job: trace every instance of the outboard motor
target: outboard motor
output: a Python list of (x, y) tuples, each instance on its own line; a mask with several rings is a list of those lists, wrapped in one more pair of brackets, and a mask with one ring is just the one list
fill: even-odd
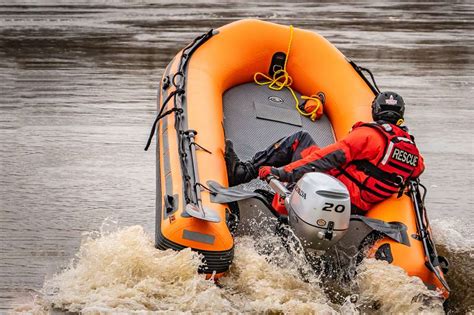
[(351, 210), (350, 195), (345, 185), (337, 179), (329, 175), (322, 173), (313, 172), (306, 174), (299, 180), (285, 203), (289, 213), (289, 223), (296, 236), (300, 239), (302, 244), (306, 249), (321, 250), (326, 250), (340, 240), (348, 229), (349, 225)]

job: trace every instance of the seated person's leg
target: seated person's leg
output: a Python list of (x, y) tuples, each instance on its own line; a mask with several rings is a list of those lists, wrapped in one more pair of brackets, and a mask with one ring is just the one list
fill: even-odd
[(301, 159), (305, 157), (312, 152), (319, 149), (315, 142), (309, 133), (305, 131), (301, 131), (297, 133), (296, 132), (297, 137), (294, 143), (293, 144), (293, 150), (294, 152), (292, 156), (291, 162)]
[(301, 159), (309, 151), (317, 148), (314, 141), (306, 131), (300, 131), (279, 140), (264, 150), (257, 152), (253, 158), (249, 161), (245, 162), (240, 161), (233, 149), (232, 142), (228, 140), (226, 142), (226, 153), (225, 155), (229, 180), (231, 186), (250, 181), (257, 176), (258, 170), (261, 166), (268, 166), (281, 167), (295, 160)]
[(289, 136), (281, 139), (280, 139), (263, 151), (257, 152), (251, 162), (257, 167), (266, 165), (270, 166), (279, 167), (283, 166), (295, 160), (301, 159), (305, 149), (312, 147), (316, 147), (314, 141), (311, 137), (310, 134), (305, 131), (299, 131)]

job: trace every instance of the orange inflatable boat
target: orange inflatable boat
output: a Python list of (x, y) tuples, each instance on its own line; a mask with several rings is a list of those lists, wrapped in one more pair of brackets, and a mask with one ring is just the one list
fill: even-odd
[[(235, 214), (228, 204), (213, 202), (208, 182), (213, 181), (227, 188), (228, 182), (224, 153), (226, 137), (233, 139), (235, 149), (241, 158), (250, 158), (253, 154), (277, 140), (298, 130), (304, 129), (310, 133), (321, 148), (345, 136), (356, 121), (371, 121), (371, 103), (377, 90), (356, 65), (323, 37), (313, 32), (256, 20), (242, 20), (208, 32), (197, 38), (177, 54), (167, 67), (160, 82), (158, 102), (158, 113), (147, 147), (153, 135), (157, 138), (156, 248), (180, 250), (189, 247), (203, 255), (204, 263), (200, 271), (207, 274), (221, 274), (227, 271), (232, 262), (234, 245), (230, 225)], [(401, 267), (410, 275), (420, 277), (429, 288), (437, 289), (447, 298), (449, 291), (429, 233), (429, 228), (417, 186), (415, 182), (399, 199), (395, 196), (379, 204), (367, 214), (368, 218), (404, 225), (405, 240), (401, 242), (386, 236), (376, 240), (368, 254)], [(316, 121), (301, 115), (295, 105), (302, 95), (313, 96), (318, 92), (325, 96), (324, 115)], [(271, 87), (275, 73), (284, 75), (278, 80), (290, 88)]]

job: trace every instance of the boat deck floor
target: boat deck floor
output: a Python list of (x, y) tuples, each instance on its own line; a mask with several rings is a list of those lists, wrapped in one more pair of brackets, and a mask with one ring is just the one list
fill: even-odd
[(330, 121), (325, 115), (314, 122), (298, 113), (295, 107), (295, 102), (290, 91), (286, 88), (279, 91), (274, 91), (265, 86), (261, 86), (254, 83), (246, 83), (234, 87), (226, 91), (223, 96), (225, 138), (233, 141), (235, 151), (243, 161), (251, 159), (255, 153), (264, 149), (278, 140), (301, 130), (305, 130), (310, 133), (318, 146), (323, 147), (335, 142), (333, 130)]

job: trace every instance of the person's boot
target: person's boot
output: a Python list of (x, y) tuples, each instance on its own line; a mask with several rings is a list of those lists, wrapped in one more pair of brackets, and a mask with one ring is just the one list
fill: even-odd
[(225, 158), (228, 175), (229, 182), (229, 186), (235, 186), (249, 181), (257, 177), (257, 172), (254, 166), (251, 162), (242, 162), (238, 157), (233, 148), (233, 144), (230, 140), (226, 140), (225, 154)]

